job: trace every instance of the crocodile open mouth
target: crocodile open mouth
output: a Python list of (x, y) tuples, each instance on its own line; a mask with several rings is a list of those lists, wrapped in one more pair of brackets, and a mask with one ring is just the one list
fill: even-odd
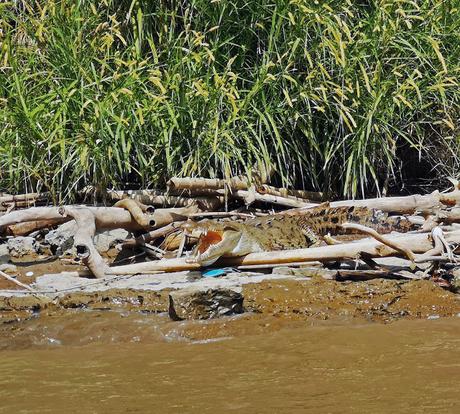
[(222, 232), (212, 231), (207, 231), (201, 235), (200, 240), (198, 246), (198, 251), (201, 255), (202, 254), (206, 251), (207, 251), (210, 246), (213, 245), (217, 244), (222, 241)]

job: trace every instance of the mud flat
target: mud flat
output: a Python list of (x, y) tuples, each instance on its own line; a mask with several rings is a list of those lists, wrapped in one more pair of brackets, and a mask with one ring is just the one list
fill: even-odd
[[(160, 319), (151, 323), (161, 322), (168, 319), (168, 326), (174, 327), (181, 339), (198, 340), (240, 335), (281, 329), (285, 325), (329, 322), (335, 324), (370, 322), (391, 322), (401, 319), (432, 319), (460, 315), (460, 303), (459, 296), (426, 280), (409, 281), (380, 279), (358, 282), (347, 282), (272, 274), (248, 274), (234, 273), (216, 278), (204, 278), (197, 272), (181, 272), (169, 274), (126, 276), (100, 280), (77, 278), (70, 274), (54, 274), (38, 277), (33, 285), (38, 291), (32, 294), (17, 290), (0, 290), (0, 322), (4, 337), (3, 347), (8, 347), (8, 336), (17, 336), (19, 332), (30, 332), (30, 327), (42, 320), (66, 325), (66, 314), (69, 322), (78, 318), (80, 312), (87, 321), (89, 311), (108, 318), (110, 313), (161, 315)], [(229, 289), (242, 293), (244, 313), (235, 317), (225, 317), (204, 323), (189, 321), (185, 323), (171, 322), (167, 316), (169, 305), (169, 294), (173, 291), (192, 287), (204, 291), (211, 289)]]

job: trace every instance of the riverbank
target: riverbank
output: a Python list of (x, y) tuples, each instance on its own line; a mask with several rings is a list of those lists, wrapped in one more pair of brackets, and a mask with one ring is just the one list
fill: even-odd
[[(13, 290), (0, 291), (0, 327), (3, 337), (0, 347), (12, 349), (16, 348), (15, 337), (34, 347), (34, 331), (51, 326), (59, 319), (59, 331), (65, 338), (50, 336), (54, 340), (64, 343), (68, 326), (81, 312), (84, 323), (70, 329), (72, 336), (90, 329), (91, 321), (85, 326), (90, 311), (99, 318), (112, 318), (116, 315), (151, 315), (153, 324), (157, 323), (155, 316), (160, 315), (168, 320), (168, 327), (174, 330), (178, 341), (208, 340), (226, 337), (239, 337), (256, 332), (268, 332), (298, 323), (318, 324), (326, 321), (343, 325), (372, 322), (387, 323), (403, 319), (435, 319), (460, 315), (460, 301), (459, 296), (425, 280), (407, 281), (378, 279), (360, 282), (339, 282), (330, 280), (271, 274), (267, 275), (257, 274), (250, 275), (232, 274), (217, 278), (201, 278), (197, 272), (179, 272), (181, 273), (116, 278), (109, 282), (91, 280), (62, 275), (46, 275), (37, 279), (35, 286), (42, 292), (50, 292), (52, 286), (62, 291), (55, 293), (17, 293)], [(173, 322), (166, 316), (170, 306), (170, 294), (179, 288), (186, 289), (193, 287), (202, 292), (218, 289), (227, 289), (240, 292), (243, 297), (244, 313), (233, 317), (224, 317), (210, 320), (206, 323), (199, 321)], [(74, 286), (79, 285), (78, 291), (65, 291), (63, 285), (72, 290), (68, 280), (73, 280)], [(40, 335), (47, 337), (46, 328)]]

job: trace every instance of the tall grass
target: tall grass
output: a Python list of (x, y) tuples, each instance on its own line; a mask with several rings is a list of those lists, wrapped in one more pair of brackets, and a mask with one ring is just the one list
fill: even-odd
[(103, 187), (131, 185), (161, 186), (170, 175), (226, 176), (250, 171), (255, 162), (274, 166), (280, 184), (322, 190), (349, 197), (380, 192), (388, 187), (398, 189), (409, 177), (428, 178), (455, 175), (460, 158), (460, 6), (457, 0), (375, 0), (349, 1), (271, 0), (91, 1), (52, 0), (1, 2), (0, 6), (0, 191), (50, 190), (57, 199), (69, 199), (75, 190), (89, 184)]

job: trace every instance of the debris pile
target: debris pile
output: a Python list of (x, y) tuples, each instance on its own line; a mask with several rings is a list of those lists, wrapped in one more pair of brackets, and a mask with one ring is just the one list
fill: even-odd
[(121, 191), (107, 190), (103, 195), (88, 187), (81, 195), (83, 201), (91, 195), (101, 200), (100, 205), (84, 205), (48, 206), (48, 194), (33, 194), (16, 196), (2, 195), (0, 199), (0, 243), (6, 244), (11, 255), (19, 256), (35, 252), (55, 259), (80, 261), (89, 269), (79, 275), (103, 278), (112, 275), (128, 275), (203, 269), (209, 267), (266, 272), (273, 269), (292, 274), (313, 275), (334, 280), (365, 280), (377, 278), (402, 279), (430, 279), (443, 286), (455, 289), (460, 282), (456, 251), (460, 238), (460, 186), (454, 182), (454, 190), (420, 195), (325, 202), (323, 193), (277, 188), (266, 184), (268, 174), (257, 173), (250, 178), (236, 177), (226, 180), (195, 178), (171, 178), (167, 191), (149, 190)]

